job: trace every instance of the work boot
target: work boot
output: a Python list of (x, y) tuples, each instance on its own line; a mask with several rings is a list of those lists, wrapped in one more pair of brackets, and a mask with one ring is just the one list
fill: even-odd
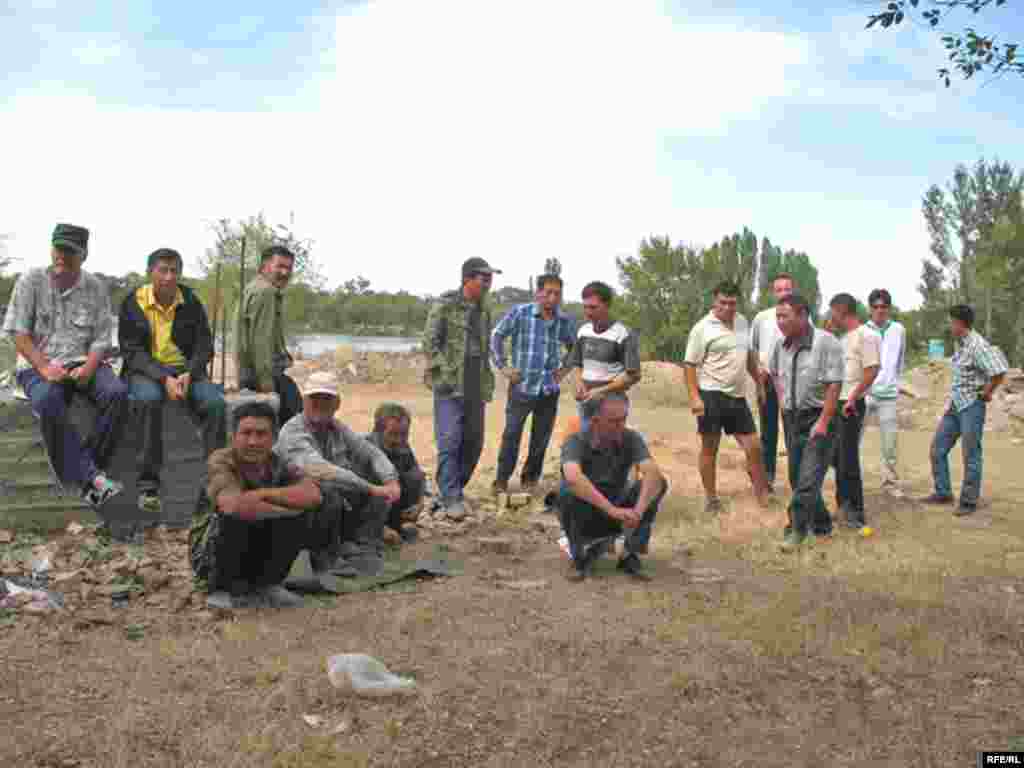
[(652, 577), (644, 570), (642, 563), (639, 557), (636, 553), (629, 553), (620, 559), (617, 564), (617, 569), (624, 571), (629, 576), (635, 580), (640, 581), (651, 581)]
[(271, 608), (287, 608), (300, 607), (304, 605), (304, 599), (299, 595), (290, 591), (283, 586), (279, 584), (264, 587), (258, 591), (260, 595)]

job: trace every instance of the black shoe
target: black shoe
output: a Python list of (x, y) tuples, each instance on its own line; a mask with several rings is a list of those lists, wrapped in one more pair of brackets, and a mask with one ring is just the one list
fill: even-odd
[(977, 505), (975, 504), (961, 502), (953, 512), (953, 515), (958, 517), (969, 516), (977, 511)]
[(629, 576), (634, 579), (640, 581), (651, 581), (651, 576), (644, 571), (640, 557), (634, 553), (630, 553), (619, 560), (617, 564), (617, 569), (622, 570)]
[(920, 503), (931, 505), (948, 505), (954, 503), (954, 497), (951, 495), (942, 495), (934, 493), (926, 497), (920, 499)]
[(566, 575), (567, 580), (574, 583), (583, 581), (592, 574), (593, 566), (598, 556), (594, 548), (584, 548), (583, 552), (578, 559), (570, 562), (568, 572)]

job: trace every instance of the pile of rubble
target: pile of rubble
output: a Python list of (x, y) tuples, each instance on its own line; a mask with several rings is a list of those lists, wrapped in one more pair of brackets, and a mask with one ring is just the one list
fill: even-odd
[[(933, 360), (909, 372), (901, 388), (901, 422), (902, 426), (931, 429), (949, 406), (950, 390), (952, 373), (949, 360)], [(1012, 368), (1008, 372), (1002, 386), (998, 388), (992, 402), (987, 409), (986, 431), (1010, 433), (1019, 437), (1024, 437), (1024, 372), (1019, 368)]]

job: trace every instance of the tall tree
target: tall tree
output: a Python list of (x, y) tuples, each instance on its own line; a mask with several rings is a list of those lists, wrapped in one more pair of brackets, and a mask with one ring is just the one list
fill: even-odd
[[(987, 72), (997, 76), (1008, 72), (1024, 76), (1024, 60), (1017, 57), (1018, 43), (1002, 41), (994, 34), (980, 34), (970, 25), (961, 32), (947, 33), (941, 38), (954, 71), (958, 73), (966, 80), (978, 73)], [(868, 16), (867, 29), (876, 26), (885, 29), (898, 26), (909, 17), (917, 15), (932, 28), (938, 30), (940, 25), (958, 10), (966, 10), (976, 15), (985, 10), (993, 11), (1009, 3), (1005, 0), (886, 0), (884, 9)], [(938, 77), (949, 87), (951, 71), (948, 65), (937, 69)]]

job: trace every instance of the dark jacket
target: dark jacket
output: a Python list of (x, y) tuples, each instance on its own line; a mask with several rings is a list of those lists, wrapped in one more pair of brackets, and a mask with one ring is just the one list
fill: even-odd
[[(205, 380), (207, 376), (206, 367), (214, 355), (212, 334), (205, 309), (193, 290), (179, 283), (184, 303), (176, 310), (171, 332), (172, 340), (186, 358), (188, 370), (193, 380)], [(136, 298), (136, 291), (132, 290), (120, 306), (118, 333), (119, 345), (123, 360), (122, 377), (126, 378), (133, 373), (138, 373), (161, 382), (166, 376), (162, 366), (151, 355), (152, 336), (150, 324)]]

